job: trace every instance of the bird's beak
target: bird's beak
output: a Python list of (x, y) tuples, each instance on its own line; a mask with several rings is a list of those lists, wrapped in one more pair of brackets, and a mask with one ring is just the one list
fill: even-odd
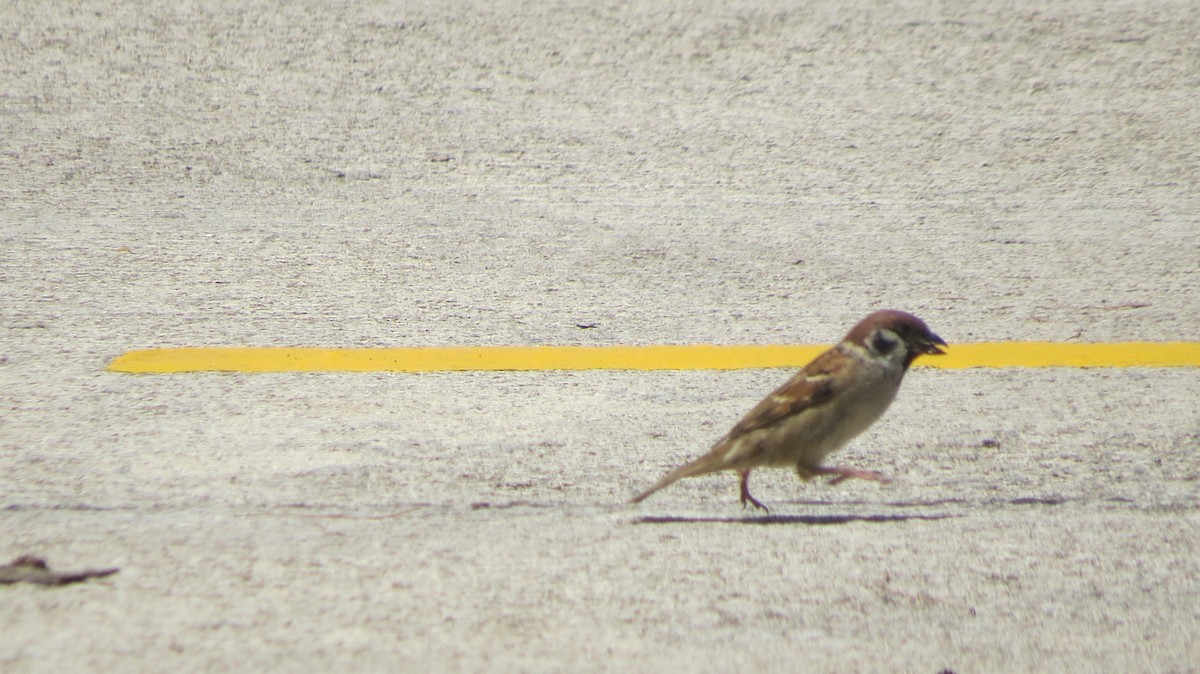
[(944, 355), (945, 352), (937, 346), (948, 347), (947, 343), (936, 334), (930, 332), (925, 341), (921, 346), (921, 353), (931, 355)]

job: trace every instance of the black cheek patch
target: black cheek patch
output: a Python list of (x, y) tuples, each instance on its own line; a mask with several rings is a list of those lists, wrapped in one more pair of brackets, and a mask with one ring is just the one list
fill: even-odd
[(871, 343), (873, 350), (880, 354), (888, 354), (898, 345), (898, 341), (890, 338), (881, 333), (877, 333), (872, 339)]

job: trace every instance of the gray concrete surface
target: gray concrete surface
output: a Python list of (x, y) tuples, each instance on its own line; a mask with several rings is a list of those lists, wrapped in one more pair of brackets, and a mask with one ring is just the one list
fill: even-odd
[(0, 671), (315, 671), (1146, 671), (1200, 671), (1200, 374), (1195, 370), (914, 370), (891, 413), (838, 459), (892, 474), (894, 484), (802, 484), (782, 471), (756, 475), (756, 495), (775, 507), (765, 521), (739, 509), (733, 475), (684, 481), (634, 509), (622, 502), (673, 465), (704, 450), (787, 371), (126, 376), (104, 372), (105, 363), (127, 349), (180, 345), (830, 343), (868, 310), (889, 306), (917, 312), (948, 340), (1195, 340), (1200, 333), (1200, 15), (1194, 2), (602, 2), (148, 3), (8, 1), (0, 13), (0, 558), (39, 553), (56, 567), (121, 566), (118, 576), (59, 589), (0, 587)]

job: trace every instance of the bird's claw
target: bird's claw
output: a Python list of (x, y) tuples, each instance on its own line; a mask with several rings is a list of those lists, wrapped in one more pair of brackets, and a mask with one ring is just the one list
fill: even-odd
[(854, 478), (877, 482), (884, 484), (890, 483), (891, 479), (885, 475), (879, 472), (852, 468), (840, 467), (823, 468), (821, 472), (835, 476), (827, 484), (835, 485), (849, 479)]
[(743, 510), (749, 502), (751, 504), (756, 508), (760, 509), (769, 514), (769, 508), (748, 493), (744, 493), (740, 499)]

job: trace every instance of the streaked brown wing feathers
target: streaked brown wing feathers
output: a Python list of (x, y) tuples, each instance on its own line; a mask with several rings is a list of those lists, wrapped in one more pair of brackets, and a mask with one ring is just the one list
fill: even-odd
[(763, 399), (738, 422), (726, 437), (730, 438), (767, 427), (803, 410), (825, 404), (832, 398), (837, 388), (838, 373), (848, 364), (833, 348), (813, 360), (784, 384)]

